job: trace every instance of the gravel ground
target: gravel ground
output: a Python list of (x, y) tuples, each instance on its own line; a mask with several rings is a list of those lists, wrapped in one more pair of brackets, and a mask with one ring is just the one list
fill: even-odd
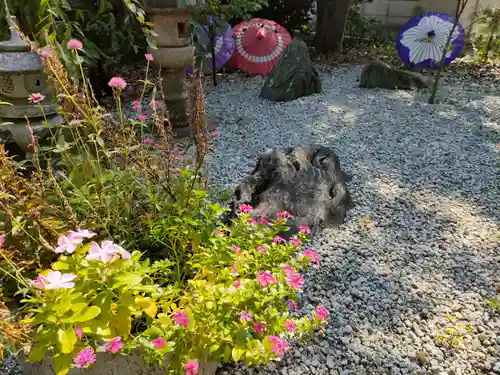
[[(353, 174), (353, 180), (348, 185), (356, 205), (350, 212), (343, 227), (325, 232), (313, 242), (322, 259), (322, 264), (309, 271), (301, 305), (302, 312), (309, 312), (319, 302), (331, 310), (331, 321), (325, 336), (311, 343), (294, 346), (282, 361), (261, 369), (249, 369), (239, 366), (223, 367), (218, 374), (344, 375), (415, 374), (463, 375), (500, 374), (500, 316), (487, 306), (487, 299), (493, 297), (500, 281), (500, 198), (498, 158), (500, 138), (500, 94), (493, 86), (465, 84), (443, 87), (440, 105), (425, 104), (426, 93), (363, 90), (357, 87), (358, 67), (323, 75), (324, 93), (288, 103), (272, 103), (257, 98), (263, 79), (229, 76), (215, 88), (206, 89), (207, 109), (221, 119), (217, 130), (222, 133), (214, 142), (214, 150), (209, 161), (210, 181), (220, 188), (232, 188), (253, 169), (257, 156), (267, 148), (319, 144), (332, 146), (339, 155), (344, 169)], [(455, 339), (463, 339), (459, 349), (448, 348), (452, 337), (442, 343), (437, 339), (448, 329), (455, 329)]]

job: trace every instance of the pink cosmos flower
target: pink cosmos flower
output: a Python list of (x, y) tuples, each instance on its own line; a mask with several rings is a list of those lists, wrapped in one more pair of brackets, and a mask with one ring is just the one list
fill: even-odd
[(268, 340), (272, 345), (272, 352), (280, 356), (283, 356), (285, 352), (289, 347), (288, 343), (279, 337), (275, 336), (270, 336), (269, 335)]
[(147, 118), (147, 114), (143, 113), (137, 115), (137, 119), (142, 122), (144, 122)]
[(231, 249), (233, 249), (231, 250), (237, 254), (235, 255), (240, 255), (241, 250), (240, 247), (236, 246), (233, 245)]
[(248, 213), (252, 212), (253, 209), (251, 205), (247, 204), (241, 204), (240, 203), (239, 208), (242, 213)]
[(134, 100), (132, 103), (132, 108), (134, 112), (138, 112), (140, 111), (142, 106), (141, 107), (141, 102), (138, 100)]
[(313, 262), (317, 264), (321, 263), (320, 262), (317, 253), (312, 250), (308, 249), (305, 249), (303, 253), (304, 257), (308, 258)]
[(41, 54), (42, 57), (47, 58), (52, 56), (52, 50), (50, 48), (46, 47), (47, 48), (42, 49)]
[(260, 245), (256, 247), (256, 250), (261, 253), (263, 254), (267, 254), (267, 251), (265, 247), (266, 246)]
[(247, 224), (252, 225), (253, 225), (257, 224), (257, 220), (254, 218), (250, 218), (247, 220)]
[(161, 337), (160, 337), (153, 339), (152, 342), (153, 347), (157, 349), (162, 349), (165, 347), (166, 343), (165, 339)]
[(180, 325), (186, 328), (189, 325), (190, 321), (186, 312), (182, 311), (177, 311), (172, 315), (172, 319), (174, 320), (177, 325)]
[(288, 331), (293, 332), (295, 332), (297, 328), (294, 321), (290, 319), (287, 319), (285, 323), (285, 327)]
[(301, 233), (310, 234), (311, 232), (310, 228), (306, 226), (298, 226), (298, 228)]
[(108, 87), (109, 86), (113, 88), (117, 88), (121, 90), (124, 90), (127, 85), (127, 84), (123, 78), (119, 77), (112, 77), (108, 83)]
[(75, 356), (74, 363), (76, 367), (82, 368), (95, 363), (96, 361), (96, 357), (92, 348), (87, 348), (82, 350)]
[(276, 284), (277, 282), (276, 278), (269, 272), (265, 271), (263, 272), (259, 272), (257, 277), (257, 281), (261, 284), (262, 287), (266, 287), (269, 283), (269, 285)]
[(67, 44), (68, 51), (69, 50), (81, 50), (83, 47), (83, 45), (81, 41), (76, 39), (70, 39)]
[(195, 360), (188, 360), (184, 366), (185, 372), (186, 370), (186, 375), (197, 375), (198, 373), (199, 367), (199, 363)]
[(237, 288), (241, 285), (241, 282), (239, 281), (234, 281), (233, 284), (234, 287)]
[(243, 311), (239, 313), (240, 321), (243, 322), (247, 322), (251, 321), (251, 313)]
[(152, 54), (147, 53), (146, 52), (145, 57), (147, 61), (152, 61), (153, 59), (153, 58)]
[(291, 266), (287, 264), (285, 264), (280, 266), (281, 269), (284, 270), (286, 275), (296, 273), (296, 269)]
[(114, 338), (105, 346), (105, 351), (107, 352), (116, 353), (121, 350), (124, 346), (124, 344), (125, 343), (121, 342), (121, 338), (122, 337), (118, 336)]
[(277, 212), (276, 217), (279, 219), (284, 219), (293, 218), (293, 215), (289, 212), (287, 211)]
[(252, 325), (252, 327), (253, 331), (257, 334), (262, 334), (265, 330), (265, 324), (261, 322), (254, 322)]
[(45, 96), (40, 93), (33, 93), (29, 95), (28, 98), (29, 103), (36, 104), (40, 103), (41, 102), (45, 99)]
[(155, 141), (151, 138), (145, 138), (142, 140), (143, 144), (153, 144), (154, 142)]
[(282, 243), (286, 243), (286, 240), (284, 238), (280, 236), (275, 236), (277, 237), (273, 238), (273, 243), (277, 245), (277, 244)]
[(315, 317), (319, 319), (320, 320), (326, 320), (327, 318), (330, 314), (328, 310), (324, 307), (322, 305), (318, 305), (315, 312)]
[(287, 284), (291, 287), (295, 289), (300, 289), (303, 287), (304, 283), (304, 279), (299, 273), (295, 272), (293, 273), (291, 273), (287, 274), (286, 279), (287, 277)]
[(213, 131), (215, 132), (212, 132), (212, 135), (216, 137), (220, 137), (221, 136), (221, 132), (217, 131)]
[(301, 240), (297, 237), (293, 236), (295, 237), (293, 237), (289, 240), (289, 244), (290, 244), (294, 246), (300, 246), (302, 244)]
[(297, 309), (297, 305), (295, 301), (291, 300), (287, 300), (287, 304), (289, 308), (293, 311), (296, 311)]
[(131, 254), (125, 250), (121, 246), (114, 244), (112, 241), (106, 240), (102, 242), (100, 247), (96, 242), (92, 243), (89, 249), (89, 252), (86, 259), (93, 260), (99, 260), (106, 264), (110, 262), (114, 257), (116, 255), (120, 255), (124, 259), (130, 259)]
[(261, 217), (259, 218), (258, 219), (258, 223), (263, 225), (267, 225), (269, 224), (268, 220), (264, 219), (266, 218)]
[(231, 269), (232, 267), (232, 274), (234, 275), (238, 275), (237, 267), (236, 264), (232, 264)]
[(83, 336), (83, 329), (79, 327), (76, 327), (75, 329), (75, 333), (77, 337), (81, 339)]
[(35, 284), (40, 285), (42, 278), (44, 283), (43, 286), (44, 289), (72, 289), (75, 285), (73, 281), (77, 276), (73, 274), (69, 273), (67, 274), (63, 274), (59, 271), (53, 271), (44, 276), (39, 275), (40, 279), (37, 277)]
[(38, 289), (45, 289), (47, 282), (46, 278), (41, 275), (38, 275), (32, 282), (33, 286)]

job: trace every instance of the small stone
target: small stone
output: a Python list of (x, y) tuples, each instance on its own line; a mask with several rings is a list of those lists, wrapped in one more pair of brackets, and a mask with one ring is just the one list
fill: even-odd
[(427, 352), (425, 351), (418, 351), (416, 354), (416, 360), (417, 360), (419, 364), (424, 365), (429, 363), (429, 356)]
[(333, 356), (329, 355), (328, 354), (326, 361), (328, 368), (333, 369), (336, 367), (335, 358)]

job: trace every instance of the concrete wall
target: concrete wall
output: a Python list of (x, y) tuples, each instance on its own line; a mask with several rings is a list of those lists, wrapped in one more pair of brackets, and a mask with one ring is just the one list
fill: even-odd
[[(430, 12), (434, 11), (443, 12), (454, 15), (457, 0), (373, 0), (373, 3), (365, 3), (361, 5), (361, 14), (366, 17), (373, 17), (381, 21), (383, 25), (396, 29), (400, 27), (408, 21), (412, 16), (426, 12)], [(468, 0), (467, 6), (460, 20), (462, 25), (466, 31), (468, 36), (473, 29), (472, 24), (478, 10), (487, 6), (494, 7), (500, 7), (500, 0)]]

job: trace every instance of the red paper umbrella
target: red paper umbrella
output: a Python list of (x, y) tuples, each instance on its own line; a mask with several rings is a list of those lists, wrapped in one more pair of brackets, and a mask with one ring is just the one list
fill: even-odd
[(265, 19), (256, 18), (249, 21), (244, 21), (237, 25), (233, 29), (233, 35), (236, 41), (236, 48), (232, 59), (234, 67), (243, 71), (254, 74), (266, 75), (270, 73), (286, 48), (292, 39), (289, 33), (281, 26), (273, 21)]

